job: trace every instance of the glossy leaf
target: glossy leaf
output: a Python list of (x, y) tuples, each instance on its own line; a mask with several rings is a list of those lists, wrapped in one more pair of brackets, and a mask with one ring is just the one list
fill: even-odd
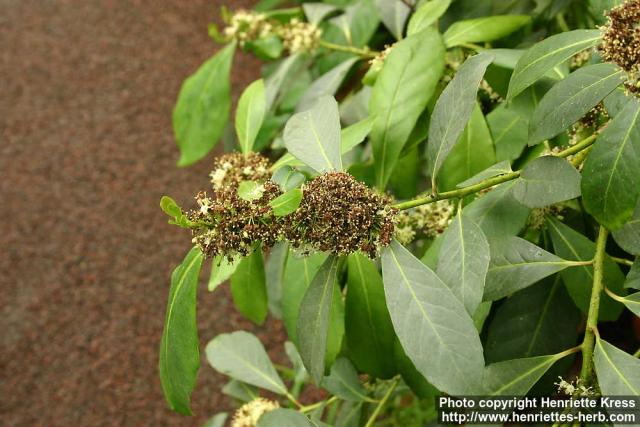
[(485, 357), (489, 363), (507, 360), (552, 354), (576, 345), (578, 324), (581, 320), (581, 314), (574, 306), (565, 289), (559, 276), (555, 276), (516, 293), (502, 303), (496, 311), (489, 325), (485, 347)]
[(239, 381), (282, 395), (287, 394), (287, 388), (278, 375), (261, 342), (253, 335), (243, 330), (219, 335), (207, 344), (206, 351), (207, 360), (214, 369)]
[(423, 2), (420, 6), (410, 18), (407, 30), (407, 35), (415, 34), (435, 23), (446, 11), (449, 7), (451, 3), (451, 0), (432, 0), (427, 2)]
[(260, 79), (255, 81), (247, 87), (239, 98), (238, 105), (236, 112), (235, 125), (239, 145), (242, 153), (247, 154), (253, 150), (253, 145), (264, 120), (266, 112), (266, 102), (264, 81)]
[(204, 64), (191, 76), (184, 81), (173, 112), (173, 128), (177, 144), (180, 150), (179, 166), (187, 166), (204, 157), (216, 144), (222, 135), (228, 118), (231, 104), (229, 74), (235, 50), (235, 43), (226, 46)]
[(444, 90), (436, 102), (430, 123), (427, 150), (428, 166), (434, 189), (438, 172), (469, 121), (475, 105), (478, 88), (486, 69), (493, 59), (493, 55), (479, 54), (467, 59), (458, 70), (453, 79)]
[(300, 304), (297, 326), (298, 348), (304, 364), (315, 383), (320, 385), (325, 369), (325, 355), (327, 347), (327, 339), (329, 331), (329, 321), (337, 272), (338, 258), (332, 255), (322, 265), (311, 282), (304, 295)]
[(287, 123), (284, 130), (284, 142), (289, 152), (310, 167), (321, 173), (335, 170), (342, 171), (340, 132), (340, 121), (337, 102), (330, 95), (320, 98), (311, 110), (298, 113), (292, 116)]
[[(595, 243), (563, 223), (555, 219), (550, 219), (547, 223), (555, 253), (568, 260), (581, 261), (587, 261), (593, 259), (596, 249)], [(580, 266), (565, 270), (561, 274), (566, 287), (576, 306), (584, 313), (588, 313), (593, 279), (593, 265)], [(615, 262), (606, 256), (604, 260), (603, 271), (604, 281), (610, 289), (619, 294), (623, 293), (622, 285), (624, 281), (624, 276)], [(602, 294), (600, 298), (599, 320), (610, 321), (617, 319), (622, 310), (622, 306), (614, 301), (607, 294)]]
[(269, 206), (270, 205), (276, 217), (287, 215), (295, 211), (299, 206), (301, 202), (303, 194), (302, 190), (298, 188), (294, 188), (281, 195), (269, 202)]
[(450, 26), (444, 34), (444, 40), (447, 47), (452, 47), (461, 45), (466, 43), (485, 42), (493, 41), (504, 37), (516, 31), (528, 23), (532, 19), (528, 16), (520, 15), (503, 15), (501, 16), (492, 16), (466, 20), (456, 22)]
[(488, 272), (485, 287), (484, 300), (496, 300), (525, 288), (548, 276), (571, 266), (573, 262), (562, 259), (519, 237), (511, 236), (501, 239), (491, 240), (490, 244), (491, 250), (491, 261)]
[(579, 69), (555, 85), (547, 92), (536, 109), (530, 122), (529, 133), (529, 145), (534, 145), (557, 135), (579, 120), (618, 86), (623, 82), (624, 72), (615, 65), (608, 63), (602, 63), (584, 67)]
[(469, 314), (473, 315), (476, 309), (482, 300), (486, 276), (490, 260), (489, 253), (489, 244), (484, 234), (478, 225), (464, 215), (458, 214), (453, 220), (445, 232), (438, 260), (437, 274), (463, 304)]
[(560, 33), (549, 37), (536, 44), (527, 50), (518, 61), (510, 81), (507, 99), (510, 100), (544, 76), (547, 72), (576, 54), (597, 44), (602, 36), (600, 30), (595, 29), (591, 30), (576, 30)]
[(160, 356), (159, 367), (161, 384), (165, 397), (171, 409), (179, 413), (187, 415), (191, 414), (190, 403), (190, 396), (195, 384), (200, 363), (196, 317), (196, 294), (200, 269), (202, 264), (203, 256), (199, 249), (194, 247), (189, 252), (179, 266), (173, 271), (172, 275), (163, 333), (160, 345)]
[(311, 427), (312, 425), (308, 418), (301, 413), (292, 409), (284, 409), (280, 408), (266, 413), (259, 418), (257, 427)]
[(395, 335), (386, 305), (382, 279), (374, 263), (363, 255), (356, 253), (348, 256), (348, 267), (347, 290), (345, 305), (345, 327), (346, 341), (350, 358), (359, 370), (378, 378), (390, 378), (395, 372), (393, 357), (393, 346)]
[(296, 107), (296, 112), (305, 111), (311, 109), (318, 99), (324, 96), (333, 96), (337, 92), (352, 66), (357, 62), (358, 58), (350, 58), (343, 62), (324, 74), (312, 83), (306, 91), (304, 95)]
[(373, 88), (370, 104), (370, 114), (377, 116), (370, 135), (375, 160), (376, 186), (380, 189), (384, 188), (417, 121), (432, 96), (444, 70), (444, 47), (441, 37), (436, 29), (429, 28), (396, 43), (387, 58)]
[(611, 230), (619, 229), (632, 215), (637, 205), (640, 194), (640, 141), (640, 100), (634, 99), (627, 104), (623, 110), (613, 119), (599, 136), (584, 164), (582, 188), (584, 205), (587, 211), (601, 223)]
[(640, 202), (634, 212), (633, 216), (618, 230), (612, 233), (613, 237), (618, 245), (630, 254), (640, 256)]
[(397, 242), (393, 241), (382, 253), (382, 264), (386, 301), (395, 331), (407, 355), (413, 362), (419, 372), (441, 391), (450, 394), (469, 394), (479, 388), (484, 368), (484, 362), (480, 340), (472, 320), (462, 304), (442, 281), (428, 268)]
[(357, 402), (369, 400), (366, 389), (361, 384), (356, 370), (348, 359), (343, 357), (336, 359), (331, 368), (330, 375), (324, 378), (321, 385), (332, 394), (344, 400)]
[(581, 175), (566, 159), (553, 156), (543, 156), (532, 161), (523, 169), (512, 190), (513, 197), (526, 206), (533, 208), (541, 208), (549, 205), (579, 197), (581, 193), (580, 189)]
[(216, 256), (212, 261), (211, 272), (208, 284), (208, 290), (211, 292), (215, 290), (218, 286), (228, 280), (237, 268), (242, 258), (240, 257), (234, 257), (232, 261), (230, 261), (224, 256)]
[(640, 395), (640, 359), (637, 358), (619, 349), (598, 337), (596, 343), (594, 354), (594, 363), (600, 389), (602, 390), (603, 395), (612, 396), (636, 396)]
[(268, 310), (268, 302), (265, 277), (264, 264), (261, 250), (257, 249), (249, 255), (241, 260), (235, 271), (231, 277), (231, 289), (234, 305), (242, 315), (258, 325), (262, 324), (266, 318)]

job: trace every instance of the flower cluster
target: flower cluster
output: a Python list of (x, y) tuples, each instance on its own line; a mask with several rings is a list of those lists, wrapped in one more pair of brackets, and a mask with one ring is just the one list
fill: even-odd
[(322, 32), (316, 25), (294, 18), (288, 23), (278, 28), (277, 33), (281, 38), (284, 46), (289, 52), (293, 54), (301, 52), (310, 52), (314, 50), (318, 47), (321, 38)]
[(257, 398), (240, 407), (235, 413), (231, 422), (231, 427), (255, 427), (257, 424), (260, 417), (264, 414), (279, 408), (278, 402), (263, 398)]
[(547, 217), (551, 216), (555, 217), (560, 220), (564, 220), (563, 212), (566, 207), (562, 204), (556, 204), (540, 208), (532, 209), (527, 220), (527, 226), (532, 229), (537, 230), (543, 230), (546, 226), (546, 221)]
[(369, 61), (370, 69), (374, 72), (379, 72), (382, 68), (387, 57), (392, 50), (393, 46), (391, 45), (385, 45), (385, 49), (377, 53), (375, 57), (374, 57)]
[(212, 185), (214, 190), (218, 190), (231, 187), (236, 189), (241, 181), (255, 181), (262, 182), (269, 178), (269, 171), (270, 163), (268, 159), (257, 153), (249, 153), (246, 157), (241, 154), (236, 152), (223, 155), (214, 160), (213, 169), (210, 175)]
[(451, 222), (454, 212), (454, 205), (448, 200), (442, 200), (419, 206), (409, 211), (403, 211), (398, 214), (396, 220), (395, 233), (394, 237), (401, 243), (408, 244), (417, 237), (422, 236), (429, 238), (434, 238), (443, 233), (447, 228)]
[(640, 88), (638, 85), (640, 77), (640, 28), (638, 28), (640, 23), (640, 0), (627, 0), (623, 4), (612, 9), (607, 13), (608, 17), (608, 22), (606, 26), (602, 27), (602, 42), (599, 48), (602, 57), (607, 61), (615, 63), (628, 73), (629, 81), (625, 84), (630, 92), (637, 92)]
[(558, 387), (558, 393), (564, 394), (570, 396), (592, 396), (595, 394), (593, 389), (591, 387), (587, 387), (581, 384), (581, 379), (578, 379), (574, 382), (569, 382), (565, 380), (561, 377), (557, 377), (559, 378), (559, 382), (553, 384)]
[(248, 41), (253, 41), (270, 35), (273, 31), (273, 25), (267, 19), (265, 15), (254, 11), (238, 10), (229, 18), (227, 27), (224, 30), (224, 35), (230, 39), (238, 41), (241, 46)]
[(298, 210), (286, 218), (285, 236), (295, 248), (300, 248), (332, 252), (338, 254), (348, 254), (359, 250), (373, 258), (377, 256), (380, 247), (388, 245), (392, 238), (394, 228), (393, 217), (396, 211), (389, 206), (390, 200), (387, 196), (381, 195), (354, 179), (351, 175), (341, 172), (330, 172), (317, 177), (303, 187), (304, 195)]

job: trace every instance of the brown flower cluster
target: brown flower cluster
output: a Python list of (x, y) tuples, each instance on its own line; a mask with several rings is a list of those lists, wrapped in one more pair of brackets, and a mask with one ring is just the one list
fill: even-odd
[(359, 250), (373, 258), (377, 256), (380, 247), (388, 245), (392, 239), (394, 227), (393, 218), (396, 210), (389, 206), (390, 200), (387, 196), (378, 194), (345, 172), (331, 172), (319, 176), (303, 187), (304, 195), (300, 206), (296, 212), (286, 218), (285, 235), (294, 247), (330, 252), (338, 254), (348, 254)]
[(214, 160), (212, 172), (210, 174), (211, 182), (214, 190), (220, 190), (226, 188), (237, 188), (241, 181), (254, 181), (261, 182), (267, 180), (270, 176), (269, 170), (270, 164), (269, 159), (257, 153), (249, 153), (246, 157), (240, 153), (235, 152), (222, 155)]
[(602, 27), (602, 42), (599, 48), (600, 53), (606, 61), (615, 63), (628, 73), (630, 80), (626, 85), (630, 91), (635, 92), (639, 90), (637, 84), (640, 67), (640, 28), (638, 28), (640, 23), (640, 0), (627, 0), (623, 4), (612, 9), (607, 14), (608, 18), (608, 22), (606, 26)]

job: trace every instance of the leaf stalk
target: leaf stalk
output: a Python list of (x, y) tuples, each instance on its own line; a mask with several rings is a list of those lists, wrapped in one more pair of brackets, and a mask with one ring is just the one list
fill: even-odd
[(353, 46), (349, 46), (332, 43), (324, 40), (320, 40), (319, 44), (320, 46), (330, 50), (345, 52), (355, 54), (364, 58), (373, 58), (379, 53), (368, 48), (358, 48)]

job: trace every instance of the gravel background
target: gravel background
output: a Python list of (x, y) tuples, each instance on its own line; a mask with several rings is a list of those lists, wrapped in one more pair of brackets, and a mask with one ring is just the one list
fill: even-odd
[[(0, 0), (0, 203), (3, 220), (0, 225), (0, 426), (194, 426), (230, 404), (218, 391), (224, 379), (203, 365), (194, 397), (195, 418), (185, 418), (168, 411), (162, 396), (157, 373), (157, 350), (162, 330), (170, 271), (190, 247), (188, 233), (168, 225), (157, 204), (162, 194), (170, 194), (182, 203), (190, 203), (190, 195), (207, 186), (208, 161), (183, 170), (174, 166), (178, 155), (172, 136), (171, 111), (182, 80), (217, 49), (207, 35), (207, 23), (216, 18), (222, 3), (235, 7), (252, 3), (226, 0)], [(199, 320), (202, 346), (219, 332), (251, 328), (231, 307), (227, 288), (213, 294), (199, 293)], [(233, 80), (235, 94), (258, 74), (258, 64), (247, 57), (236, 58)], [(282, 335), (281, 325), (270, 320), (260, 336), (278, 353)]]

